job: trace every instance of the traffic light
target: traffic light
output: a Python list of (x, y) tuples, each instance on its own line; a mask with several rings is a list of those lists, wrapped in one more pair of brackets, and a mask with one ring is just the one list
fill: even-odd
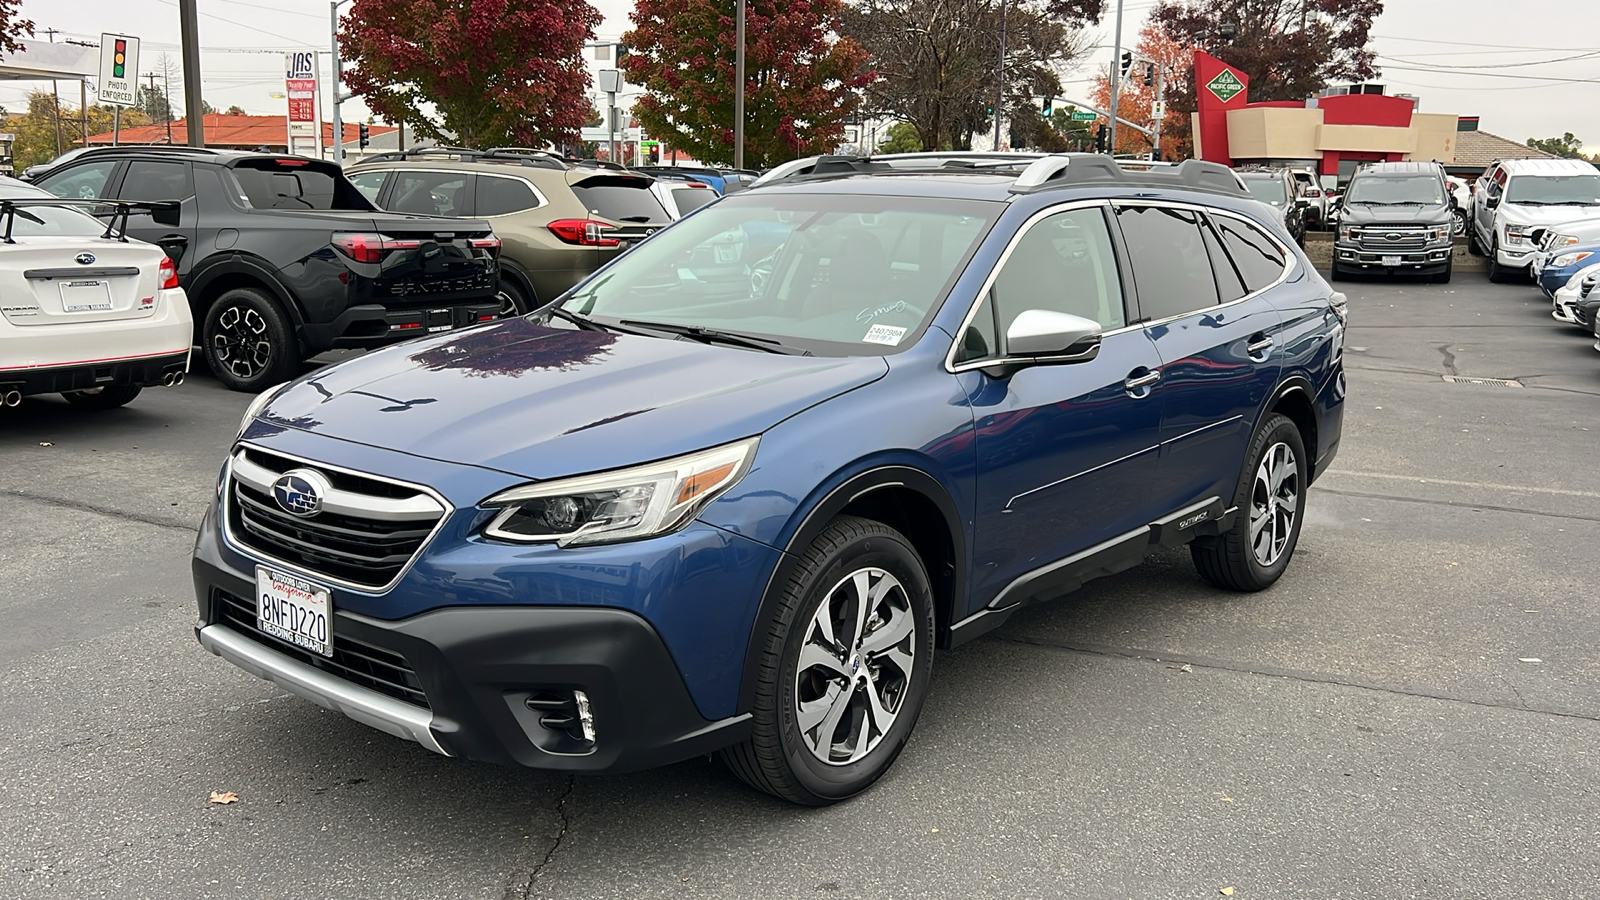
[(1107, 150), (1107, 129), (1105, 123), (1099, 123), (1096, 128), (1094, 138), (1095, 152), (1104, 154)]
[(1122, 77), (1127, 77), (1131, 69), (1133, 61), (1133, 55), (1131, 51), (1122, 51), (1120, 58), (1120, 65), (1119, 70)]
[(1156, 68), (1154, 63), (1147, 62), (1145, 66), (1144, 75), (1144, 86), (1154, 86), (1155, 82)]
[(1046, 97), (1043, 102), (1042, 111), (1042, 117), (1049, 119), (1052, 115), (1052, 97)]
[(112, 76), (119, 79), (125, 77), (126, 65), (127, 44), (125, 40), (119, 39), (114, 42), (114, 56), (112, 70)]
[(659, 144), (648, 148), (648, 162), (653, 165), (661, 163), (661, 149)]
[(359, 142), (358, 140), (359, 148), (364, 149), (368, 147), (370, 142), (370, 129), (368, 124), (362, 122), (358, 126)]

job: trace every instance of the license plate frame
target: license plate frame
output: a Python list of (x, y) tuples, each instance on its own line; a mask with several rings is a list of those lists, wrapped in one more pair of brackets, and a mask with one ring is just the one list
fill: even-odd
[(298, 576), (262, 566), (256, 566), (256, 625), (259, 630), (275, 638), (326, 658), (332, 658), (333, 650), (331, 589)]
[(77, 279), (61, 282), (59, 287), (63, 312), (72, 314), (111, 311), (114, 307), (111, 295), (109, 282), (102, 279)]
[(1381, 264), (1386, 267), (1393, 267), (1401, 265), (1403, 258), (1399, 255), (1384, 255), (1381, 259)]

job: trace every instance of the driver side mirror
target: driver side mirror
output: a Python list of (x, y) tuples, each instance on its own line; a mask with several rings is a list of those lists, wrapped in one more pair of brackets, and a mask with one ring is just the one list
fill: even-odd
[(994, 377), (1004, 377), (1025, 366), (1039, 364), (1068, 364), (1090, 361), (1098, 355), (1103, 329), (1099, 323), (1083, 317), (1051, 310), (1029, 309), (1017, 315), (1006, 331), (1006, 357), (983, 370)]
[(1492, 209), (1496, 208), (1500, 203), (1500, 198), (1496, 197), (1488, 197), (1485, 201), (1486, 208)]

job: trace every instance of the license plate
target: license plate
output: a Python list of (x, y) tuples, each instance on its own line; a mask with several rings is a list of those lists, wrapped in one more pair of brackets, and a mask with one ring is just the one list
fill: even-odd
[(1381, 264), (1387, 267), (1397, 266), (1402, 263), (1402, 257), (1397, 255), (1390, 256), (1383, 256)]
[(70, 313), (101, 311), (110, 311), (113, 307), (108, 282), (96, 280), (67, 281), (60, 285), (62, 305), (65, 312)]
[(326, 657), (332, 657), (330, 591), (297, 577), (257, 566), (256, 575), (258, 613), (257, 626), (263, 632)]
[(731, 245), (716, 245), (715, 250), (716, 262), (720, 264), (730, 264), (738, 261), (740, 254), (740, 246)]

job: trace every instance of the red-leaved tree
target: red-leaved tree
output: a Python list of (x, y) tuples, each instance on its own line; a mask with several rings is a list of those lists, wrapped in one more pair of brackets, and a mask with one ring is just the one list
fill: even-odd
[[(1167, 160), (1181, 160), (1191, 157), (1193, 147), (1189, 113), (1171, 102), (1174, 92), (1185, 87), (1192, 78), (1193, 49), (1171, 39), (1158, 21), (1146, 21), (1132, 50), (1137, 59), (1128, 76), (1122, 79), (1119, 90), (1119, 115), (1124, 120), (1150, 127), (1157, 85), (1144, 84), (1146, 60), (1163, 71), (1168, 103), (1161, 130), (1162, 157)], [(1139, 154), (1151, 150), (1152, 143), (1149, 137), (1130, 128), (1119, 127), (1114, 152)], [(1101, 109), (1110, 109), (1109, 71), (1102, 71), (1097, 75), (1090, 99)]]
[(539, 146), (572, 142), (590, 114), (589, 77), (582, 56), (583, 43), (592, 37), (602, 16), (587, 0), (356, 0), (339, 25), (342, 55), (355, 63), (344, 79), (375, 113), (391, 122), (404, 122), (419, 135), (471, 147), (503, 145)]
[[(749, 0), (746, 13), (745, 165), (762, 168), (807, 154), (830, 152), (842, 142), (844, 125), (859, 107), (859, 90), (873, 80), (866, 51), (853, 40), (838, 36), (841, 0)], [(638, 0), (631, 18), (635, 28), (622, 38), (632, 51), (623, 63), (629, 81), (650, 91), (633, 105), (633, 112), (647, 132), (705, 162), (727, 164), (734, 160), (735, 0)]]
[(0, 56), (17, 52), (20, 48), (18, 41), (21, 37), (34, 35), (34, 23), (30, 20), (19, 19), (21, 0), (0, 0)]

